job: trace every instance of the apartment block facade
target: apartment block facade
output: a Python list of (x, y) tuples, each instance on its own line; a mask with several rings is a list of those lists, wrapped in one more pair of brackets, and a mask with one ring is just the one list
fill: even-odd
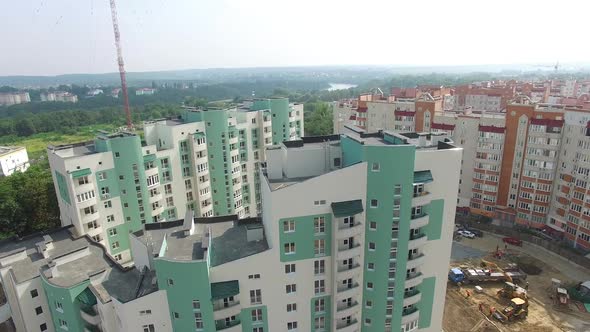
[(0, 146), (0, 177), (5, 176), (9, 176), (16, 172), (23, 172), (27, 170), (30, 165), (27, 151), (25, 147), (17, 146)]
[(461, 151), (444, 135), (395, 134), (390, 132), (368, 133), (356, 127), (346, 127), (344, 134), (287, 141), (268, 148), (266, 161), (258, 171), (261, 183), (262, 209), (259, 217), (241, 218), (237, 215), (194, 217), (200, 212), (187, 209), (184, 218), (141, 224), (128, 235), (133, 254), (133, 267), (116, 260), (88, 234), (81, 237), (73, 224), (49, 233), (0, 242), (0, 276), (7, 300), (0, 310), (8, 308), (10, 318), (20, 331), (201, 331), (254, 332), (277, 331), (440, 331), (447, 279), (446, 274), (450, 256)]
[(274, 99), (256, 100), (239, 108), (212, 110), (187, 108), (180, 118), (152, 121), (144, 123), (144, 140), (133, 133), (101, 134), (92, 142), (48, 148), (48, 154), (61, 213), (62, 225), (73, 225), (78, 235), (87, 235), (104, 246), (114, 258), (122, 262), (128, 262), (132, 259), (127, 233), (140, 230), (143, 224), (177, 219), (190, 210), (202, 217), (235, 214), (239, 217), (256, 216), (261, 210), (260, 180), (257, 172), (265, 158), (264, 148), (275, 143), (296, 138), (303, 134), (303, 105), (290, 104), (286, 98)]
[[(590, 224), (590, 205), (585, 206), (586, 188), (584, 157), (586, 153), (585, 137), (588, 124), (585, 117), (590, 111), (590, 103), (584, 101), (588, 95), (582, 95), (572, 104), (550, 104), (533, 101), (547, 99), (552, 86), (562, 86), (554, 82), (539, 84), (524, 83), (519, 85), (509, 84), (516, 91), (527, 93), (513, 97), (501, 111), (488, 111), (471, 107), (449, 110), (444, 107), (444, 99), (423, 94), (413, 99), (404, 98), (398, 101), (382, 97), (366, 102), (366, 109), (352, 108), (348, 123), (354, 123), (354, 113), (363, 112), (370, 130), (392, 130), (400, 133), (411, 131), (448, 134), (458, 146), (463, 147), (463, 158), (457, 203), (459, 212), (468, 212), (489, 217), (506, 226), (520, 225), (544, 230), (548, 233), (565, 240), (580, 250), (590, 251)], [(415, 104), (404, 109), (399, 107), (400, 103)], [(543, 90), (543, 97), (534, 93)], [(560, 97), (561, 102), (568, 97)], [(439, 106), (443, 102), (443, 111)]]

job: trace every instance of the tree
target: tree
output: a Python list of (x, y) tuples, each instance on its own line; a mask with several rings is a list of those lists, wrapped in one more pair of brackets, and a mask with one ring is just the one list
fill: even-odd
[(332, 110), (329, 104), (322, 102), (316, 103), (308, 103), (304, 104), (304, 108), (305, 114), (304, 118), (305, 124), (305, 136), (310, 136), (329, 135), (333, 133), (333, 127)]
[(21, 119), (16, 122), (15, 127), (16, 132), (18, 136), (28, 136), (32, 135), (37, 132), (36, 131), (35, 127), (31, 119), (29, 118), (24, 118), (26, 119)]

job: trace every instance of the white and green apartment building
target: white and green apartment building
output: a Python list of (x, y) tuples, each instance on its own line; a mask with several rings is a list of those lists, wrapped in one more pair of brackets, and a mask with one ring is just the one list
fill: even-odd
[(122, 264), (88, 234), (82, 236), (73, 224), (53, 232), (0, 243), (0, 276), (7, 302), (0, 308), (20, 331), (138, 331), (142, 332), (189, 331), (263, 332), (268, 331), (441, 331), (442, 318), (462, 150), (443, 135), (396, 134), (389, 132), (366, 133), (355, 127), (346, 127), (342, 134), (289, 141), (269, 147), (259, 171), (262, 205), (260, 216), (241, 218), (236, 214), (201, 218), (199, 209), (187, 209), (184, 218), (141, 224), (126, 237), (133, 254), (133, 264)]
[(261, 208), (260, 179), (257, 171), (265, 158), (264, 147), (303, 136), (303, 104), (292, 104), (285, 98), (253, 100), (237, 108), (204, 110), (187, 107), (180, 118), (151, 121), (144, 124), (144, 140), (132, 133), (101, 134), (94, 141), (70, 145), (48, 147), (48, 155), (59, 203), (63, 227), (72, 224), (78, 235), (88, 235), (95, 241), (105, 246), (111, 256), (122, 262), (129, 262), (132, 258), (127, 234), (141, 229), (143, 224), (176, 219), (185, 215), (186, 210), (195, 211), (196, 215), (206, 217), (233, 214), (243, 217), (258, 215)]

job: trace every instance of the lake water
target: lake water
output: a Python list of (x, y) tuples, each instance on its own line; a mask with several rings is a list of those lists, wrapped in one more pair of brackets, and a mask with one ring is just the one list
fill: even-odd
[(355, 84), (336, 83), (335, 83), (329, 83), (330, 87), (327, 89), (326, 90), (331, 91), (338, 90), (342, 90), (357, 87), (357, 85)]

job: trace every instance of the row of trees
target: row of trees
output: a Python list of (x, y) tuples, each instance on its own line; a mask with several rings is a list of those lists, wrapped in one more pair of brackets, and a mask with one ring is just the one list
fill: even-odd
[(15, 235), (25, 235), (36, 232), (59, 227), (60, 223), (60, 215), (51, 173), (46, 161), (38, 164), (32, 165), (26, 172), (22, 173), (18, 172), (8, 177), (0, 177), (0, 238), (4, 238)]

